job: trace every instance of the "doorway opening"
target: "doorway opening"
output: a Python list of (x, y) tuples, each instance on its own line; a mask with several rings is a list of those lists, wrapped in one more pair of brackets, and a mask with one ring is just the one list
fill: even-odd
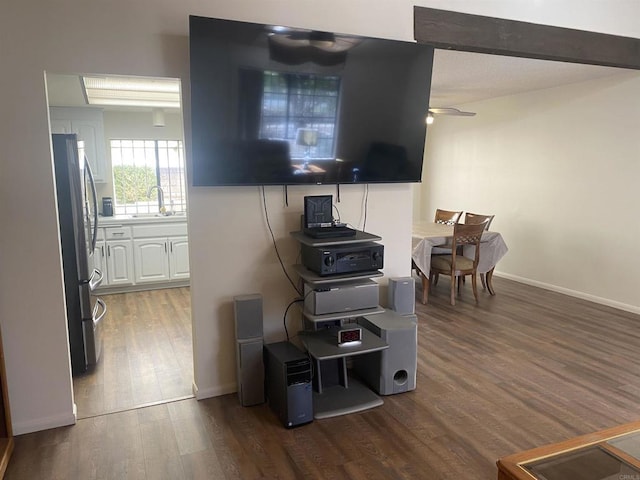
[[(103, 272), (103, 282), (94, 292), (108, 307), (102, 322), (102, 348), (97, 363), (72, 379), (78, 419), (85, 418), (193, 397), (193, 354), (188, 250), (186, 180), (183, 149), (184, 139), (179, 80), (128, 76), (59, 74), (46, 73), (46, 81), (51, 133), (76, 133), (94, 173), (98, 215), (97, 243), (90, 257), (92, 264)], [(151, 227), (160, 232), (167, 226), (169, 234), (150, 235)], [(68, 316), (68, 322), (78, 321)]]

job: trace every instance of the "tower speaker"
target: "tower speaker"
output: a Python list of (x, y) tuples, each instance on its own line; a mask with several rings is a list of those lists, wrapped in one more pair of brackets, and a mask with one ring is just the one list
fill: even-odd
[(261, 294), (234, 296), (234, 314), (236, 342), (237, 380), (239, 402), (244, 406), (250, 406), (264, 403), (265, 399), (264, 388), (263, 334), (263, 322), (262, 299)]
[(388, 395), (410, 391), (416, 389), (417, 349), (417, 317), (413, 315), (402, 315), (387, 309), (384, 313), (363, 316), (358, 319), (358, 323), (381, 338), (390, 346), (386, 350), (353, 357), (353, 370), (375, 391), (381, 395)]
[(415, 281), (413, 277), (401, 277), (399, 278), (390, 278), (388, 285), (388, 308), (402, 315), (411, 315), (415, 313)]

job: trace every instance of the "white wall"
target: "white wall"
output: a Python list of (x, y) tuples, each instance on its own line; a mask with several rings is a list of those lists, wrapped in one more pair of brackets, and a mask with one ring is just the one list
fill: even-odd
[[(71, 0), (44, 2), (26, 1), (4, 6), (0, 21), (0, 56), (5, 74), (2, 78), (0, 128), (1, 160), (0, 223), (4, 228), (0, 239), (0, 313), (14, 432), (18, 434), (73, 422), (73, 407), (56, 210), (43, 72), (128, 74), (182, 78), (185, 92), (185, 135), (189, 147), (188, 70), (188, 14), (292, 24), (315, 28), (411, 40), (413, 3), (437, 7), (637, 36), (638, 3), (633, 1), (583, 2), (576, 0), (530, 2), (506, 0), (489, 2), (430, 0), (405, 0), (300, 2), (292, 0), (181, 1), (153, 0), (98, 2)], [(293, 296), (274, 259), (261, 210), (257, 188), (199, 189), (189, 191), (195, 367), (195, 377), (200, 397), (234, 390), (231, 300), (233, 295), (261, 290), (265, 295), (268, 338), (276, 337), (283, 306)], [(380, 234), (387, 247), (385, 274), (391, 276), (407, 274), (410, 247), (411, 189), (406, 185), (370, 187), (367, 229)], [(296, 227), (301, 197), (307, 192), (301, 187), (290, 190), (291, 207), (285, 209), (280, 188), (267, 188), (270, 217), (287, 263), (295, 261), (295, 247), (286, 233)], [(359, 224), (364, 187), (343, 188), (343, 219)], [(312, 193), (323, 193), (331, 189), (317, 188)]]
[(435, 208), (457, 209), (479, 213), (497, 214), (491, 228), (501, 232), (511, 249), (498, 266), (498, 274), (640, 313), (640, 298), (637, 293), (640, 282), (640, 260), (632, 253), (640, 231), (640, 223), (636, 222), (640, 171), (640, 73), (624, 72), (607, 78), (464, 105), (465, 109), (477, 112), (477, 117), (438, 117), (429, 132), (421, 193), (422, 218), (431, 218)]

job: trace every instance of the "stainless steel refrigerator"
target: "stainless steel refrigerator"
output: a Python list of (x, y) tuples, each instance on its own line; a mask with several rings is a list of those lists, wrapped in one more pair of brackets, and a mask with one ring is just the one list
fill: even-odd
[(94, 295), (94, 291), (102, 282), (102, 272), (93, 266), (93, 254), (95, 247), (98, 217), (95, 185), (90, 167), (75, 134), (53, 134), (52, 138), (63, 267), (72, 372), (74, 376), (85, 372), (99, 361), (102, 348), (102, 338), (103, 322), (107, 309), (103, 300)]

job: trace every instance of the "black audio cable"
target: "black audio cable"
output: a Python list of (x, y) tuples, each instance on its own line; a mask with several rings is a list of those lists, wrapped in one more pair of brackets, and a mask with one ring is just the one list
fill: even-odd
[(275, 252), (284, 274), (298, 295), (302, 296), (302, 293), (297, 287), (286, 270), (285, 266), (280, 255), (272, 228), (270, 224), (267, 206), (266, 201), (265, 189), (263, 184), (261, 187), (262, 191), (262, 197), (264, 209), (265, 216), (267, 224), (272, 240)]

